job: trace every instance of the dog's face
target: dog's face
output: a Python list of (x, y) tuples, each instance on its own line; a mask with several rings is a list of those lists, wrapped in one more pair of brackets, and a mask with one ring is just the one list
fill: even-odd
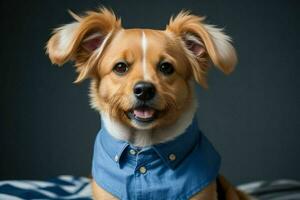
[(171, 20), (166, 30), (134, 29), (123, 29), (119, 20), (115, 18), (113, 13), (103, 8), (99, 12), (89, 12), (84, 18), (72, 14), (77, 21), (57, 29), (47, 45), (47, 51), (53, 63), (62, 64), (71, 59), (75, 61), (79, 75), (76, 82), (80, 82), (89, 76), (92, 80), (91, 89), (91, 105), (101, 112), (129, 127), (140, 130), (145, 130), (164, 127), (173, 123), (191, 106), (194, 96), (193, 88), (191, 83), (195, 80), (206, 88), (206, 81), (205, 77), (210, 61), (225, 73), (232, 71), (236, 61), (235, 49), (230, 45), (230, 38), (219, 29), (203, 24), (202, 18), (186, 13), (180, 13), (176, 18)]
[(103, 54), (99, 65), (98, 76), (100, 80), (98, 87), (98, 93), (102, 112), (110, 113), (110, 115), (128, 125), (138, 129), (147, 129), (157, 127), (174, 121), (183, 110), (186, 104), (191, 98), (191, 92), (189, 91), (188, 80), (191, 75), (191, 71), (185, 66), (187, 62), (180, 44), (172, 36), (167, 33), (162, 31), (135, 29), (121, 30), (117, 32)]

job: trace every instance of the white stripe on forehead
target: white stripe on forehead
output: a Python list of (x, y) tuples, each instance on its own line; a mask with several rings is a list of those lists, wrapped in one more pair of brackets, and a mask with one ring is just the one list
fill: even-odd
[(149, 78), (148, 75), (149, 75), (147, 69), (147, 59), (146, 61), (147, 46), (148, 44), (146, 36), (143, 30), (142, 34), (142, 38), (141, 42), (142, 46), (142, 64), (144, 79), (145, 80)]

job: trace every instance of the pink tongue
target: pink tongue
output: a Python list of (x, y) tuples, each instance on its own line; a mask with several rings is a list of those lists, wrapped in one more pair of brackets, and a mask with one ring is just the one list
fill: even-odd
[(152, 109), (135, 109), (134, 111), (134, 115), (140, 118), (146, 119), (149, 118), (153, 117), (155, 111)]

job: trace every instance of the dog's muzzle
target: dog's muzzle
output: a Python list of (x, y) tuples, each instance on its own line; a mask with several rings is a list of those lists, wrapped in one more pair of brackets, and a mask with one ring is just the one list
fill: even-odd
[(133, 89), (134, 97), (135, 95), (137, 101), (134, 107), (128, 112), (127, 113), (128, 118), (129, 118), (138, 122), (143, 123), (150, 122), (154, 121), (157, 117), (159, 112), (154, 108), (151, 105), (150, 101), (155, 97), (156, 91), (155, 87), (152, 83), (143, 81), (140, 81), (134, 85)]

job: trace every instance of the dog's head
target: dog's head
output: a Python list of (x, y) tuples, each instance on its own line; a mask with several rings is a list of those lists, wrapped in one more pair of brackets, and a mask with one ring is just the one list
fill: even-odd
[(236, 62), (235, 50), (230, 43), (230, 38), (219, 29), (203, 23), (204, 19), (186, 12), (182, 12), (175, 17), (171, 19), (165, 30), (135, 29), (123, 29), (120, 20), (109, 10), (103, 8), (96, 12), (89, 12), (84, 16), (78, 16), (72, 13), (76, 21), (55, 30), (47, 45), (47, 52), (52, 62), (56, 64), (61, 65), (70, 60), (74, 60), (78, 74), (79, 74), (75, 82), (79, 82), (87, 78), (92, 78), (91, 91), (91, 103), (93, 107), (117, 121), (131, 128), (140, 130), (162, 128), (173, 123), (187, 110), (192, 106), (194, 94), (192, 84), (193, 80), (206, 87), (206, 75), (210, 62), (226, 74), (232, 71)]

